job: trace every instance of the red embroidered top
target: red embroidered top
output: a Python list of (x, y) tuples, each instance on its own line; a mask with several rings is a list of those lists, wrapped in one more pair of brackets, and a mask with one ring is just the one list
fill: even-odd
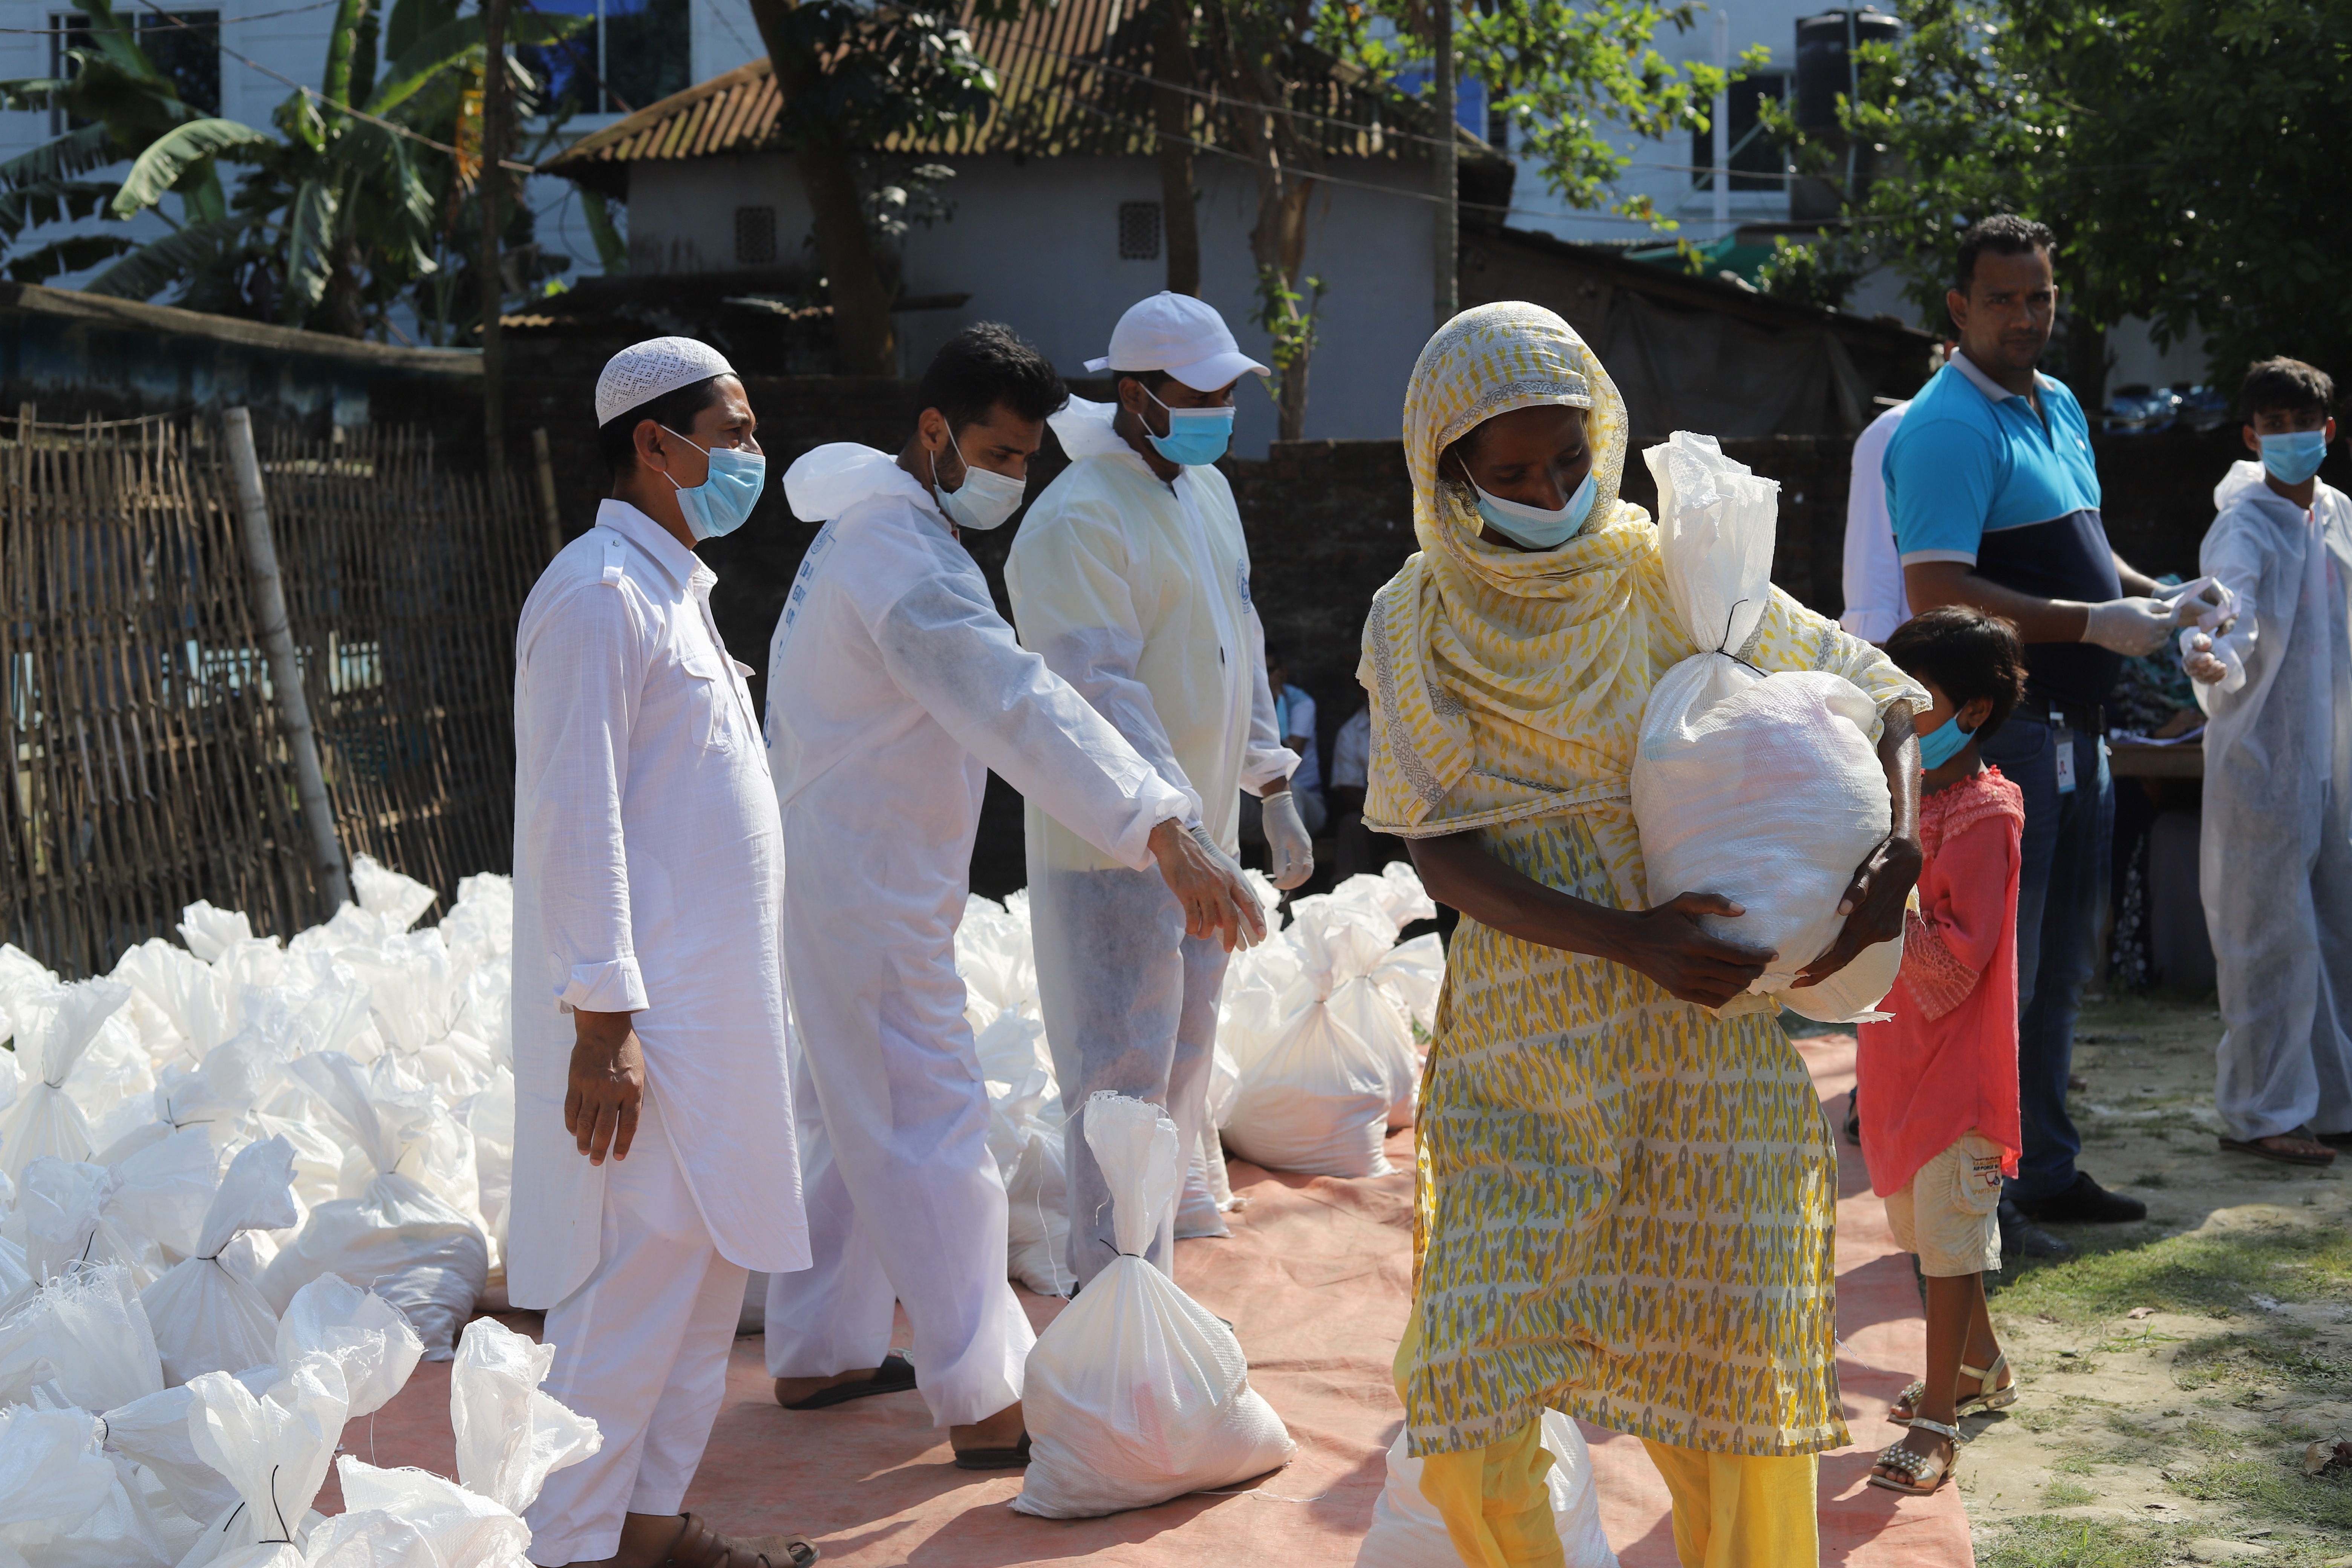
[(2021, 1145), (2017, 1052), (2016, 908), (2019, 896), (2023, 807), (2021, 791), (1990, 764), (1980, 773), (1922, 797), (1920, 830), (1925, 863), (1917, 888), (1921, 909), (1907, 917), (1904, 954), (1897, 984), (1882, 1006), (1894, 1019), (1858, 1026), (1863, 1146), (1875, 1191), (1883, 1196), (1901, 1190), (1927, 1162), (1972, 1131), (2005, 1149), (2004, 1172), (2013, 1175)]

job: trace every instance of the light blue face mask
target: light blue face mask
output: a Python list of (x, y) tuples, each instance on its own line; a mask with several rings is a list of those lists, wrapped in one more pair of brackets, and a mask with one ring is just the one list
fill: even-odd
[(1201, 466), (1213, 463), (1228, 451), (1237, 411), (1230, 405), (1217, 408), (1174, 409), (1146, 390), (1146, 394), (1168, 414), (1171, 432), (1165, 437), (1150, 433), (1147, 425), (1146, 433), (1155, 449), (1168, 461), (1182, 466)]
[(1597, 487), (1590, 471), (1563, 508), (1553, 510), (1491, 496), (1472, 480), (1472, 487), (1477, 497), (1476, 509), (1483, 521), (1497, 532), (1529, 550), (1542, 551), (1555, 548), (1575, 535), (1583, 525), (1594, 501)]
[(2324, 430), (2260, 436), (2261, 459), (2267, 472), (2284, 485), (2296, 486), (2315, 476), (2326, 457), (2326, 443)]
[(1935, 730), (1918, 737), (1924, 770), (1931, 771), (1945, 764), (1965, 748), (1975, 737), (1974, 731), (1961, 729), (1958, 714), (1955, 712), (1945, 723)]
[(697, 542), (729, 534), (747, 521), (763, 492), (766, 461), (762, 454), (723, 447), (707, 449), (674, 431), (667, 431), (709, 457), (709, 473), (704, 484), (690, 488), (679, 486), (672, 479), (683, 514)]

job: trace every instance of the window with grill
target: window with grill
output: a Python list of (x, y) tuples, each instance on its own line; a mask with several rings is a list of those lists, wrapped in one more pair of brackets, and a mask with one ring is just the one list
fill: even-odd
[(539, 112), (629, 113), (691, 85), (690, 55), (691, 28), (688, 0), (530, 0), (529, 11), (542, 17), (577, 16), (590, 19), (569, 36), (551, 45), (516, 47), (515, 55), (542, 84)]
[(1152, 202), (1129, 202), (1118, 205), (1118, 254), (1122, 260), (1155, 260), (1160, 257), (1161, 209), (1160, 204)]
[(772, 265), (777, 259), (777, 226), (776, 210), (772, 205), (737, 207), (734, 213), (735, 238), (735, 259), (739, 265), (754, 266)]

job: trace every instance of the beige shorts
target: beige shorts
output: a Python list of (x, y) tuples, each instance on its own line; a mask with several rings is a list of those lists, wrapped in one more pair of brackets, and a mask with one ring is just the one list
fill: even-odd
[(1950, 1278), (2000, 1270), (2001, 1253), (1997, 1212), (2001, 1194), (2002, 1147), (1971, 1131), (1925, 1163), (1903, 1189), (1885, 1198), (1885, 1206), (1896, 1246), (1917, 1256), (1922, 1275), (1931, 1278)]

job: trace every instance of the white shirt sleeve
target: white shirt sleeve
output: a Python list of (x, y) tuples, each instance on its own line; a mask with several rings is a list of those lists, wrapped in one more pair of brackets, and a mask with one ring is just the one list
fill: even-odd
[(969, 587), (944, 574), (924, 578), (882, 610), (870, 630), (892, 679), (962, 746), (1030, 800), (1102, 850), (1139, 871), (1153, 864), (1147, 839), (1160, 822), (1174, 817), (1189, 826), (1201, 821), (1200, 803), (1189, 785), (1171, 782), (1040, 657), (1022, 647), (992, 603), (970, 592), (980, 581), (975, 574)]
[(1368, 709), (1360, 709), (1341, 728), (1336, 738), (1328, 783), (1335, 787), (1351, 787), (1361, 790), (1367, 787), (1370, 739), (1370, 716)]
[(650, 1005), (634, 950), (629, 883), (620, 810), (629, 774), (630, 736), (655, 637), (628, 587), (589, 583), (548, 607), (520, 650), (518, 773), (529, 792), (518, 805), (525, 824), (518, 847), (538, 885), (554, 972), (564, 979), (557, 998), (566, 1008), (601, 1012), (636, 1012)]
[[(2238, 693), (2247, 684), (2251, 662), (2260, 644), (2258, 590), (2266, 563), (2260, 512), (2228, 510), (2216, 520), (2200, 551), (2200, 573), (2214, 577), (2235, 599), (2235, 616), (2229, 632), (2213, 637), (2213, 653), (2230, 671), (2222, 681), (2210, 686), (2201, 682), (2190, 683), (2200, 708), (2210, 716), (2210, 696)], [(2324, 548), (2315, 539), (2307, 548)]]
[(1846, 631), (1868, 642), (1882, 643), (1910, 616), (1903, 571), (1885, 497), (1883, 459), (1904, 409), (1900, 405), (1878, 416), (1856, 440), (1853, 449), (1843, 543), (1843, 584), (1845, 608), (1839, 623)]

